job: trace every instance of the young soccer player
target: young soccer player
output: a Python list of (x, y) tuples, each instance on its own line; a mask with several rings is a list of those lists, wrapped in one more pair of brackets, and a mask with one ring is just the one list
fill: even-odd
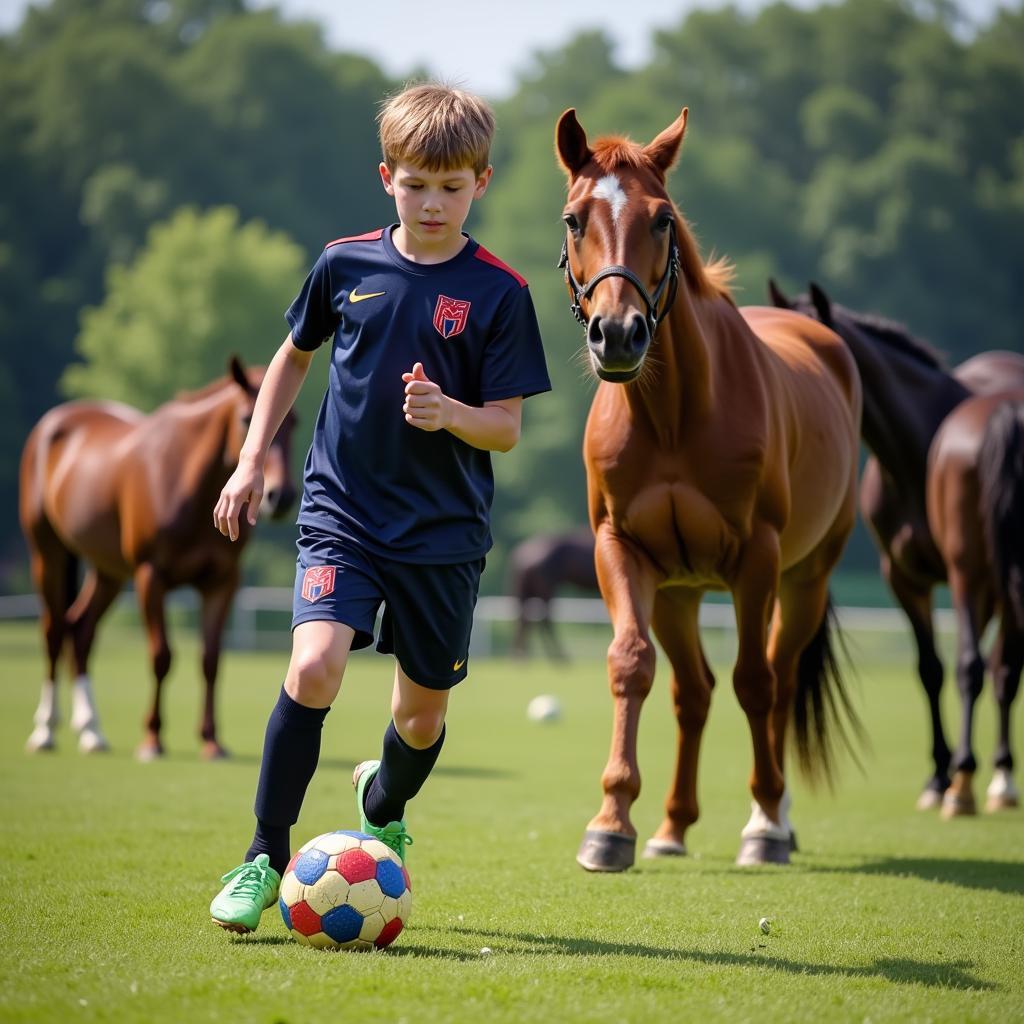
[(299, 531), (291, 658), (283, 688), (268, 721), (255, 804), (256, 830), (242, 865), (229, 872), (209, 911), (215, 924), (237, 933), (255, 930), (263, 910), (272, 905), (290, 855), (290, 832), (317, 764), (323, 721), (341, 686), (349, 651), (371, 645), (376, 612), (385, 606), (376, 650), (395, 655), (391, 722), (384, 735), (381, 758), (358, 764), (353, 777), (361, 829), (383, 841), (403, 858), (411, 841), (404, 819), (406, 803), (419, 792), (441, 752), (449, 690), (466, 677), (471, 625), (485, 555), (490, 546), (489, 513), (493, 491), (490, 451), (509, 451), (519, 439), (522, 399), (550, 389), (533, 303), (523, 278), (461, 231), (472, 204), (489, 187), (493, 115), (484, 101), (460, 90), (429, 83), (408, 88), (387, 102), (380, 115), (381, 181), (396, 203), (398, 224), (327, 244), (285, 317), (292, 329), (266, 371), (239, 463), (214, 508), (215, 525), (234, 540), (243, 506), (254, 524), (263, 491), (263, 466), (271, 440), (301, 387), (316, 348), (333, 335), (330, 375), (305, 467)]

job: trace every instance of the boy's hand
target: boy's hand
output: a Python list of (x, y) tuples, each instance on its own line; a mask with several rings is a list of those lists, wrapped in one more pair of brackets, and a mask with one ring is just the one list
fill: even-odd
[(264, 488), (264, 476), (261, 465), (242, 459), (221, 492), (213, 513), (214, 525), (224, 535), (235, 541), (239, 535), (239, 517), (243, 504), (248, 504), (247, 519), (252, 527), (256, 524)]
[(416, 362), (411, 372), (403, 373), (402, 378), (405, 383), (405, 401), (403, 409), (407, 423), (424, 431), (436, 431), (447, 427), (451, 424), (452, 413), (450, 400), (443, 394), (439, 385), (429, 380), (424, 371), (422, 363)]

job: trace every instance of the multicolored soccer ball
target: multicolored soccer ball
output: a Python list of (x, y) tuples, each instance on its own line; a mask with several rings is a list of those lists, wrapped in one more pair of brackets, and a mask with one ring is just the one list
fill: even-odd
[(319, 836), (304, 844), (288, 864), (280, 886), (279, 906), (285, 925), (300, 944), (328, 950), (385, 948), (399, 935), (411, 912), (411, 886), (408, 873), (397, 854), (377, 839), (358, 831), (336, 831)]

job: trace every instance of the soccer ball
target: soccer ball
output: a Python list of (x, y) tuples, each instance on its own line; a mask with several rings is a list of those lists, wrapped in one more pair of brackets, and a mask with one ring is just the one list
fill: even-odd
[(561, 705), (557, 698), (551, 695), (541, 695), (532, 699), (528, 704), (527, 713), (530, 720), (540, 722), (556, 722), (561, 716)]
[(411, 912), (411, 886), (408, 873), (397, 854), (377, 839), (358, 831), (336, 831), (319, 836), (304, 844), (287, 865), (280, 887), (279, 906), (285, 925), (300, 944), (328, 950), (385, 948), (399, 935)]

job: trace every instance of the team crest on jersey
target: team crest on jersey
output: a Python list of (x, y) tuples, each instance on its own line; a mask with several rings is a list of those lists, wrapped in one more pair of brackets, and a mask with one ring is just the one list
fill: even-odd
[(465, 329), (471, 304), (469, 300), (454, 299), (439, 293), (433, 319), (433, 324), (442, 337), (447, 339), (459, 334)]
[(306, 569), (304, 574), (302, 588), (302, 597), (312, 603), (330, 594), (334, 590), (336, 568), (332, 566), (314, 566)]

